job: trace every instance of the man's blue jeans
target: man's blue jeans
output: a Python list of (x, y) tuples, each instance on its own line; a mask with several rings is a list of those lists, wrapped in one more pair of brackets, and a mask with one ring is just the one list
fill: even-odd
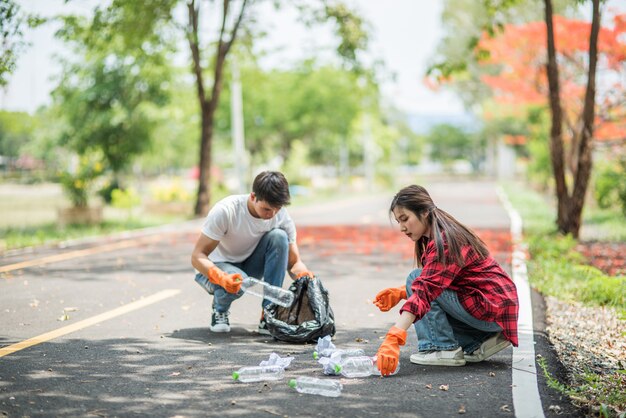
[[(502, 329), (497, 323), (482, 321), (475, 318), (465, 310), (459, 301), (456, 292), (446, 288), (439, 297), (431, 302), (431, 309), (419, 320), (415, 322), (414, 326), (417, 335), (419, 351), (436, 351), (453, 350), (461, 346), (465, 353), (471, 353), (480, 347), (481, 343)], [(407, 297), (412, 294), (411, 286), (414, 281), (421, 273), (422, 269), (418, 268), (410, 273), (406, 282)]]
[[(285, 231), (281, 229), (273, 229), (264, 235), (249, 258), (240, 263), (219, 262), (215, 263), (218, 268), (230, 274), (239, 272), (244, 278), (249, 276), (257, 278), (276, 286), (282, 287), (288, 263), (288, 256), (289, 250), (288, 237)], [(200, 273), (196, 273), (195, 281), (213, 296), (213, 308), (218, 312), (223, 313), (228, 311), (233, 301), (241, 297), (244, 292), (240, 290), (237, 294), (228, 293), (223, 287), (209, 282), (208, 278)], [(270, 301), (264, 299), (262, 303), (263, 308), (269, 305)]]

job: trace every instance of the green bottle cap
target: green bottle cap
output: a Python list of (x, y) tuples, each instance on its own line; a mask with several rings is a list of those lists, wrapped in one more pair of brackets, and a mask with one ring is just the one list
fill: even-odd
[(342, 366), (338, 364), (334, 366), (334, 369), (336, 373), (340, 373), (342, 369)]
[(313, 357), (316, 361), (319, 357), (319, 356), (317, 352), (315, 350), (313, 353)]
[(233, 372), (232, 376), (234, 380), (238, 380), (239, 376), (239, 374), (236, 370), (235, 372)]
[(288, 386), (292, 388), (295, 388), (296, 386), (296, 379), (292, 379), (288, 382)]

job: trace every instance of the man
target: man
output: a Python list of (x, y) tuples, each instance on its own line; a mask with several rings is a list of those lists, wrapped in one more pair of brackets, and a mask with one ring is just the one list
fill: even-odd
[[(211, 332), (230, 332), (229, 309), (232, 302), (242, 296), (241, 286), (243, 278), (250, 276), (261, 279), (275, 286), (282, 286), (286, 269), (294, 280), (306, 276), (310, 278), (315, 277), (301, 260), (296, 242), (296, 229), (293, 221), (284, 207), (290, 204), (289, 184), (283, 174), (266, 170), (255, 177), (251, 194), (229, 196), (218, 202), (210, 211), (204, 223), (192, 254), (191, 263), (197, 271), (195, 280), (213, 296)], [(270, 335), (262, 314), (258, 329), (258, 333)], [(264, 299), (261, 307), (266, 307), (270, 302)]]

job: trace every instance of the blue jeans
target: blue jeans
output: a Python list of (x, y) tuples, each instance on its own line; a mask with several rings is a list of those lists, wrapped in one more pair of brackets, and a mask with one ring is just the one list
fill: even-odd
[[(419, 351), (433, 351), (453, 350), (461, 346), (465, 353), (471, 353), (480, 347), (481, 343), (502, 329), (497, 323), (478, 320), (466, 311), (459, 301), (456, 292), (446, 289), (440, 296), (431, 302), (431, 309), (419, 320), (415, 322), (414, 326), (417, 335)], [(422, 269), (418, 268), (410, 273), (406, 282), (407, 297), (412, 294), (411, 286), (414, 281), (421, 273)]]
[[(277, 286), (282, 287), (288, 263), (289, 246), (287, 233), (281, 229), (273, 229), (264, 235), (251, 255), (245, 261), (236, 263), (222, 262), (215, 262), (216, 266), (227, 273), (240, 273), (244, 278), (251, 276)], [(205, 275), (197, 273), (194, 280), (209, 293), (213, 295), (213, 308), (218, 312), (223, 313), (228, 311), (233, 301), (241, 297), (244, 292), (240, 290), (237, 294), (228, 293), (222, 286), (211, 283)], [(264, 299), (262, 303), (263, 308), (269, 305), (270, 301)]]

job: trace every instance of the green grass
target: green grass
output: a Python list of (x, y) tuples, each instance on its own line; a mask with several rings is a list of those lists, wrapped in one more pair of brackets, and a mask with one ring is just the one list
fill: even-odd
[(69, 225), (65, 227), (59, 227), (57, 209), (65, 207), (69, 207), (69, 203), (58, 185), (52, 184), (24, 185), (0, 184), (0, 251), (49, 244), (66, 240), (95, 236), (100, 236), (123, 231), (155, 226), (187, 219), (189, 214), (158, 214), (150, 212), (141, 212), (141, 208), (134, 209), (132, 213), (126, 210), (104, 207), (104, 222), (94, 225)]
[(160, 225), (175, 220), (172, 218), (153, 218), (118, 220), (106, 220), (101, 223), (93, 225), (71, 225), (61, 228), (55, 223), (47, 223), (39, 225), (34, 225), (17, 228), (4, 228), (0, 229), (0, 249), (2, 246), (6, 250), (49, 244), (61, 241), (96, 236), (103, 236), (118, 232), (143, 228)]
[(577, 383), (573, 385), (564, 384), (557, 379), (550, 373), (546, 360), (544, 358), (540, 358), (536, 361), (542, 370), (548, 386), (569, 397), (577, 404), (594, 412), (596, 416), (605, 417), (617, 417), (622, 418), (626, 416), (624, 412), (618, 413), (626, 407), (626, 392), (620, 389), (626, 385), (626, 370), (611, 371), (602, 375), (588, 371), (584, 372), (577, 377)]

